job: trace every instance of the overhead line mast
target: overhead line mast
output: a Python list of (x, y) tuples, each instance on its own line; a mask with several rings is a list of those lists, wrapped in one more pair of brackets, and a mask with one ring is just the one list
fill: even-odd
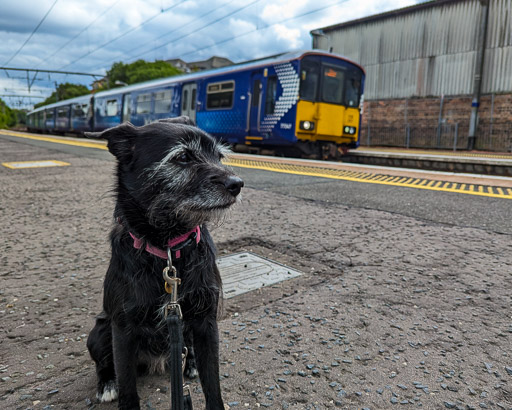
[[(103, 74), (87, 73), (66, 71), (52, 70), (36, 69), (24, 68), (4, 67), (0, 67), (0, 70), (11, 71), (25, 71), (27, 75), (26, 77), (27, 81), (27, 85), (29, 93), (38, 73), (47, 73), (60, 74), (73, 75), (90, 76), (94, 78), (101, 77), (105, 76)], [(30, 71), (35, 73), (32, 80), (29, 75)]]

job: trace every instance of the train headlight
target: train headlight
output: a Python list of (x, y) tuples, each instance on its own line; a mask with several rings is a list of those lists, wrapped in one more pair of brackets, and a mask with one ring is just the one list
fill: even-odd
[(356, 129), (355, 127), (345, 126), (344, 128), (344, 132), (345, 134), (354, 135), (356, 133)]
[(310, 121), (301, 121), (300, 124), (300, 129), (308, 131), (313, 131), (315, 127), (315, 123)]

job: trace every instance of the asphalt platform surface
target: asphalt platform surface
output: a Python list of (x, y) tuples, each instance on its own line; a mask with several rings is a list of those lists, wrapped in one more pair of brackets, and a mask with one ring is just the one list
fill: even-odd
[[(488, 229), (440, 224), (394, 213), (299, 198), (256, 188), (249, 183), (243, 190), (243, 202), (231, 211), (223, 224), (211, 230), (221, 255), (241, 251), (251, 251), (304, 272), (301, 277), (224, 301), (220, 322), (221, 354), (221, 384), (224, 400), (233, 409), (323, 409), (328, 408), (363, 409), (423, 408), (428, 409), (512, 409), (512, 235)], [(102, 283), (109, 259), (108, 233), (112, 223), (113, 160), (75, 156), (71, 153), (30, 146), (30, 159), (52, 159), (70, 162), (72, 166), (16, 170), (0, 167), (1, 278), (0, 299), (0, 409), (116, 409), (116, 404), (97, 404), (95, 397), (95, 370), (86, 348), (86, 339), (101, 305)], [(168, 377), (164, 376), (145, 376), (138, 381), (142, 409), (169, 409)], [(9, 140), (0, 140), (0, 162), (26, 159), (28, 148)], [(191, 382), (195, 409), (205, 408), (198, 382)]]

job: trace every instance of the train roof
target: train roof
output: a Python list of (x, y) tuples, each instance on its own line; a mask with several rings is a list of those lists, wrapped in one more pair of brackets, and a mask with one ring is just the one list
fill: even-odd
[[(297, 51), (284, 53), (244, 62), (225, 67), (201, 71), (194, 73), (190, 73), (157, 79), (98, 92), (93, 94), (95, 98), (107, 97), (113, 95), (128, 93), (134, 91), (156, 88), (175, 83), (184, 82), (191, 82), (201, 78), (204, 78), (231, 73), (244, 70), (250, 68), (254, 68), (266, 66), (270, 64), (278, 64), (302, 58), (307, 55), (321, 55), (341, 59), (360, 68), (364, 72), (364, 68), (355, 62), (341, 55), (331, 53), (321, 50), (301, 50)], [(31, 113), (45, 109), (56, 107), (70, 103), (83, 101), (84, 97), (91, 97), (88, 95), (58, 102), (44, 106), (32, 111)]]
[(253, 67), (265, 66), (269, 64), (283, 63), (304, 57), (306, 55), (323, 55), (342, 59), (361, 68), (364, 73), (364, 69), (356, 63), (343, 56), (318, 50), (306, 51), (303, 50), (294, 52), (284, 53), (263, 58), (244, 62), (225, 67), (207, 70), (153, 80), (117, 88), (107, 90), (96, 93), (94, 97), (105, 97), (121, 93), (126, 93), (144, 89), (157, 88), (169, 84), (184, 82), (191, 82), (198, 79), (231, 73)]
[(75, 97), (73, 98), (60, 101), (54, 103), (39, 107), (31, 111), (31, 113), (62, 106), (62, 105), (66, 105), (74, 103), (82, 103), (90, 101), (90, 100), (93, 95), (94, 94), (86, 94), (86, 95)]

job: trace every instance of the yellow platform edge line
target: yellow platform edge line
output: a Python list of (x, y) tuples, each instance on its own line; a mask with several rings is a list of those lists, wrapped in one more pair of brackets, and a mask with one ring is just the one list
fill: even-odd
[[(405, 187), (438, 191), (459, 193), (473, 195), (490, 197), (508, 199), (512, 199), (512, 189), (507, 188), (508, 194), (485, 193), (480, 187), (478, 192), (474, 190), (474, 185), (470, 185), (470, 191), (453, 188), (436, 187), (430, 185), (435, 181), (430, 181), (427, 186), (423, 185), (417, 185), (405, 182), (394, 182), (363, 178), (335, 175), (318, 172), (313, 172), (289, 170), (285, 170), (266, 165), (264, 161), (258, 161), (261, 165), (244, 164), (240, 163), (236, 160), (232, 159), (224, 162), (228, 165), (276, 172), (319, 177), (357, 182), (369, 183)], [(108, 150), (106, 144), (92, 142), (67, 140), (55, 137), (48, 137), (38, 136), (21, 133), (15, 133), (4, 130), (0, 130), (0, 134), (4, 134), (16, 137), (75, 146)], [(249, 160), (244, 161), (249, 163)], [(294, 164), (292, 167), (296, 167)]]
[(48, 142), (56, 143), (60, 144), (76, 146), (89, 148), (93, 148), (105, 150), (108, 150), (106, 144), (98, 143), (99, 142), (76, 141), (58, 138), (56, 137), (49, 137), (32, 135), (21, 133), (15, 133), (3, 130), (1, 130), (0, 134), (4, 134), (16, 137)]
[(474, 190), (472, 191), (465, 191), (455, 188), (449, 188), (430, 186), (424, 186), (405, 183), (372, 180), (345, 176), (325, 174), (321, 172), (298, 171), (294, 170), (283, 170), (267, 166), (260, 165), (256, 166), (252, 165), (238, 164), (234, 161), (226, 161), (227, 165), (245, 168), (257, 169), (275, 172), (319, 177), (357, 182), (377, 184), (422, 189), (436, 191), (457, 193), (461, 194), (481, 196), (506, 199), (512, 199), (512, 195), (505, 195), (492, 193), (480, 192)]
[[(3, 162), (2, 165), (10, 169), (18, 169), (39, 168), (47, 167), (64, 166), (68, 166), (72, 164), (63, 161), (55, 160), (33, 160), (31, 161), (19, 161)], [(16, 164), (32, 164), (30, 163), (39, 164), (37, 165), (27, 166), (21, 167), (17, 167)]]

